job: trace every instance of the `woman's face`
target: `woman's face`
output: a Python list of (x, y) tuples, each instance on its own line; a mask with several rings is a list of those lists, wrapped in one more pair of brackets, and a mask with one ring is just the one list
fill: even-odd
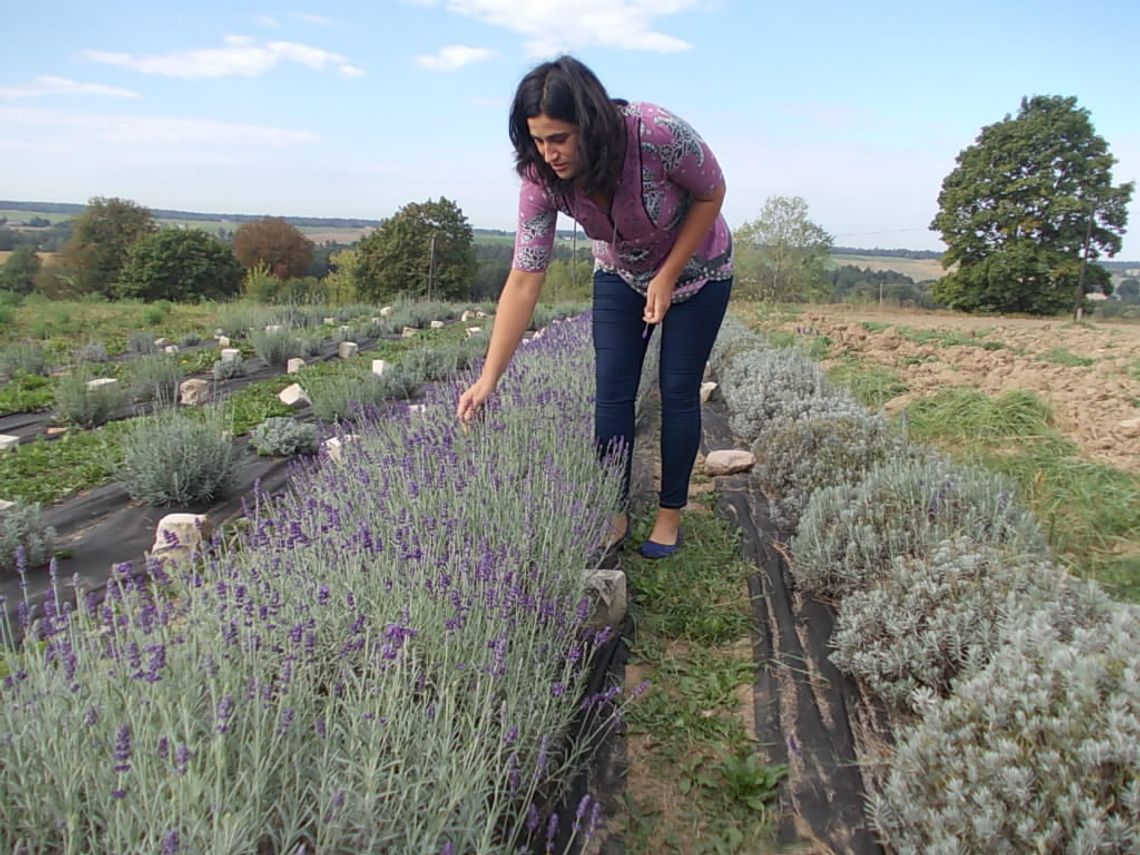
[(543, 113), (527, 119), (529, 131), (539, 154), (554, 171), (560, 180), (569, 180), (577, 175), (581, 167), (581, 157), (578, 145), (578, 127), (573, 124), (550, 118)]

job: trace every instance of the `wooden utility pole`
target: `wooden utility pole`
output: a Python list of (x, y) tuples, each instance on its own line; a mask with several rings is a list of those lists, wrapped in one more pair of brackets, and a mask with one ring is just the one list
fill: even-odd
[(1090, 205), (1080, 269), (1076, 289), (1073, 313), (1074, 321), (1080, 321), (1084, 297), (1084, 284), (1090, 246), (1092, 226), (1095, 215), (1095, 200)]
[(435, 273), (435, 254), (436, 232), (432, 233), (430, 245), (429, 267), (427, 287), (427, 299), (430, 303), (432, 291), (432, 285)]

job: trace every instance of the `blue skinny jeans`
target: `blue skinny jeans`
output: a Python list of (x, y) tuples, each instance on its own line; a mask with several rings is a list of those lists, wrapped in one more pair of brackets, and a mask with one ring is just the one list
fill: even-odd
[[(661, 393), (661, 471), (660, 508), (679, 509), (686, 505), (691, 474), (701, 440), (701, 418), (699, 394), (704, 369), (725, 314), (732, 286), (732, 279), (707, 282), (691, 299), (672, 305), (661, 324), (659, 382)], [(599, 271), (595, 274), (592, 329), (596, 360), (595, 440), (601, 457), (617, 452), (624, 454), (623, 510), (628, 503), (635, 421), (635, 403), (645, 355), (655, 327), (650, 327), (650, 335), (644, 338), (645, 325), (642, 319), (646, 300), (615, 275)]]

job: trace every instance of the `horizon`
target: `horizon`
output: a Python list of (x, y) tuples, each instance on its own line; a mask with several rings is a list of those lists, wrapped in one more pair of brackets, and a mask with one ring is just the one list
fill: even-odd
[[(1132, 39), (1140, 20), (1140, 6), (1125, 0), (1091, 0), (1084, 13), (1111, 25), (1098, 32), (1096, 63), (1073, 61), (1071, 6), (1056, 0), (995, 4), (974, 0), (948, 8), (917, 8), (900, 0), (874, 0), (857, 8), (827, 0), (806, 21), (796, 10), (742, 0), (675, 0), (653, 8), (640, 0), (398, 0), (376, 5), (350, 0), (318, 14), (251, 3), (205, 0), (190, 10), (127, 1), (106, 10), (62, 0), (48, 20), (27, 4), (9, 10), (9, 60), (0, 76), (0, 195), (33, 199), (129, 198), (156, 210), (286, 212), (275, 216), (380, 220), (405, 204), (447, 195), (481, 228), (513, 232), (518, 185), (506, 128), (507, 105), (520, 77), (537, 61), (568, 50), (594, 69), (613, 96), (659, 103), (690, 122), (709, 144), (725, 171), (728, 192), (723, 212), (733, 230), (758, 216), (768, 196), (803, 196), (811, 218), (842, 244), (943, 252), (939, 236), (930, 230), (942, 181), (984, 127), (1016, 112), (1022, 97), (1038, 94), (1075, 95), (1116, 159), (1114, 184), (1140, 178), (1140, 119), (1132, 109)], [(1126, 232), (1118, 259), (1140, 256), (1140, 239)], [(968, 22), (970, 39), (946, 39)], [(1140, 200), (1134, 199), (1128, 213), (1140, 217)]]

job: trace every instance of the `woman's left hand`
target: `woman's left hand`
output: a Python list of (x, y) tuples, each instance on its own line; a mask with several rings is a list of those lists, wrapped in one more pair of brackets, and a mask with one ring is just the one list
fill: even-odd
[(672, 297), (676, 282), (676, 278), (659, 272), (650, 282), (647, 289), (646, 302), (643, 317), (644, 322), (648, 324), (658, 324), (662, 322), (672, 303)]

